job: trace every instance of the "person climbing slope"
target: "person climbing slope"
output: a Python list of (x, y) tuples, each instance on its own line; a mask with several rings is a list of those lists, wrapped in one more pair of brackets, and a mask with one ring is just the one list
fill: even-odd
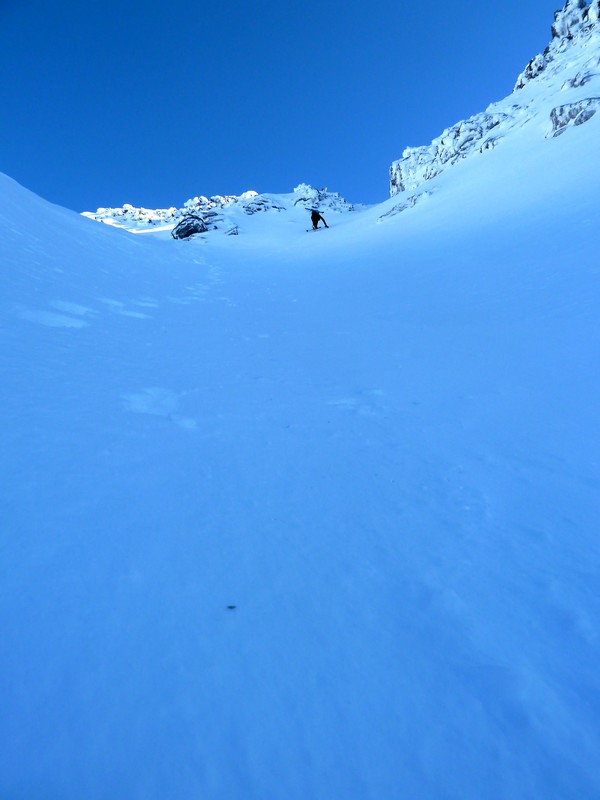
[(328, 225), (323, 217), (316, 209), (312, 209), (311, 214), (311, 219), (313, 227), (313, 230), (317, 230), (319, 221), (322, 221), (325, 227), (328, 228)]

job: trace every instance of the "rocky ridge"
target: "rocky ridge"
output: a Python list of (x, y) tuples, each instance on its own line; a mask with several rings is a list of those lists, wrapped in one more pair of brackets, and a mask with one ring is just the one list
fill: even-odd
[(260, 194), (254, 191), (248, 191), (238, 196), (233, 195), (205, 197), (197, 196), (186, 201), (181, 208), (153, 209), (139, 208), (127, 203), (118, 208), (100, 208), (93, 212), (83, 212), (83, 216), (101, 222), (139, 232), (156, 228), (174, 228), (187, 218), (191, 218), (202, 221), (196, 232), (207, 232), (221, 229), (226, 233), (232, 233), (234, 223), (241, 215), (246, 216), (267, 212), (284, 212), (295, 207), (301, 207), (307, 209), (315, 208), (321, 211), (348, 212), (355, 210), (355, 206), (347, 201), (336, 192), (330, 192), (326, 189), (317, 189), (305, 183), (300, 183), (291, 194), (275, 195)]
[[(600, 17), (600, 0), (595, 0), (590, 5), (584, 0), (567, 0), (566, 4), (562, 10), (555, 12), (554, 23), (551, 28), (552, 39), (542, 54), (533, 57), (519, 76), (515, 85), (514, 91), (518, 91), (526, 86), (528, 82), (536, 78), (555, 62), (558, 57), (568, 49), (575, 38), (591, 34)], [(575, 76), (571, 79), (573, 88), (580, 84), (583, 76)]]
[[(567, 93), (572, 89), (573, 99), (557, 106), (550, 111), (548, 136), (561, 135), (569, 126), (582, 124), (591, 118), (600, 107), (600, 98), (593, 96), (582, 96), (580, 89), (600, 74), (600, 0), (594, 0), (591, 4), (583, 0), (567, 0), (565, 6), (555, 13), (551, 30), (552, 40), (543, 53), (532, 58), (517, 80), (513, 93), (504, 100), (490, 105), (486, 111), (475, 115), (448, 128), (428, 146), (405, 148), (401, 159), (394, 161), (390, 168), (390, 196), (413, 191), (459, 161), (474, 154), (481, 154), (498, 146), (511, 129), (525, 124), (539, 113), (534, 91), (543, 81), (548, 85), (540, 92), (553, 87), (558, 78), (557, 89)], [(533, 90), (528, 93), (521, 90), (529, 89), (533, 81)]]

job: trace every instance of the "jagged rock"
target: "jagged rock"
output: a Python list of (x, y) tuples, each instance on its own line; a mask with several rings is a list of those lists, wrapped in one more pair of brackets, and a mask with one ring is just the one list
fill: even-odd
[(412, 190), (439, 174), (448, 167), (477, 149), (481, 152), (491, 149), (497, 145), (497, 138), (487, 135), (508, 117), (506, 113), (483, 113), (474, 116), (447, 129), (428, 146), (413, 148), (405, 148), (402, 159), (392, 163), (390, 170), (390, 192), (391, 196), (407, 190)]
[(551, 29), (552, 40), (543, 53), (534, 57), (519, 76), (515, 86), (514, 91), (522, 89), (532, 80), (538, 77), (555, 59), (557, 55), (562, 52), (574, 38), (583, 35), (588, 35), (596, 25), (600, 17), (600, 0), (595, 0), (590, 4), (584, 0), (567, 0), (565, 6), (554, 14), (554, 23)]
[(321, 211), (325, 210), (344, 211), (353, 211), (355, 206), (349, 203), (337, 193), (332, 192), (328, 192), (327, 188), (317, 189), (304, 182), (294, 188), (294, 206), (300, 205), (308, 210), (315, 209)]
[[(204, 196), (197, 196), (186, 201), (182, 210), (185, 213), (198, 213), (203, 214), (211, 211), (215, 208), (221, 208), (224, 206), (237, 201), (239, 199), (235, 196), (220, 196), (216, 195), (209, 198)], [(257, 194), (255, 193), (245, 193), (248, 194)]]
[(171, 232), (171, 235), (176, 239), (186, 239), (196, 234), (208, 232), (209, 228), (203, 218), (195, 215), (188, 215), (181, 220)]
[(564, 89), (575, 88), (579, 88), (585, 85), (595, 77), (598, 74), (587, 70), (586, 72), (580, 72), (572, 78), (565, 82), (562, 87)]
[[(390, 196), (406, 191), (413, 191), (462, 159), (478, 153), (483, 153), (498, 146), (511, 128), (524, 124), (535, 115), (535, 106), (528, 93), (524, 102), (513, 103), (510, 98), (491, 105), (485, 113), (476, 115), (447, 129), (428, 146), (405, 149), (401, 159), (393, 162), (390, 168)], [(555, 12), (551, 41), (542, 54), (533, 57), (518, 79), (513, 92), (523, 89), (533, 80), (546, 81), (556, 92), (555, 80), (560, 80), (565, 90), (579, 89), (598, 74), (600, 63), (598, 55), (600, 32), (600, 0), (567, 0), (562, 10)], [(594, 98), (589, 98), (582, 103), (564, 104), (553, 112), (553, 132), (556, 136), (568, 125), (580, 124), (588, 120), (595, 112)], [(577, 57), (571, 62), (569, 52), (574, 53), (577, 48)]]
[(543, 54), (538, 54), (529, 61), (525, 69), (518, 78), (514, 90), (523, 88), (529, 81), (534, 79), (543, 72), (547, 65), (546, 56)]
[(566, 104), (553, 109), (551, 113), (552, 131), (552, 135), (555, 137), (565, 132), (566, 128), (572, 125), (577, 126), (587, 122), (597, 111), (600, 107), (600, 98), (594, 97), (577, 102)]
[(597, 20), (599, 5), (597, 1), (592, 3), (591, 6), (584, 0), (568, 0), (562, 10), (555, 12), (555, 20), (551, 29), (553, 39), (572, 38), (583, 29), (593, 22)]

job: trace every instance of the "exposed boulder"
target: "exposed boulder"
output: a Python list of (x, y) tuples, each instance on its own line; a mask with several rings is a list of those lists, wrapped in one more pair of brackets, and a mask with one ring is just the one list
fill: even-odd
[(191, 237), (194, 235), (208, 232), (209, 228), (202, 217), (195, 215), (187, 215), (181, 220), (171, 232), (171, 235), (176, 239), (186, 239)]

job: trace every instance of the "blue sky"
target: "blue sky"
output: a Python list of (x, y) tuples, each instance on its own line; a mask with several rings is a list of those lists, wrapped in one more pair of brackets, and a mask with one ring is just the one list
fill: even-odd
[(129, 203), (153, 208), (177, 205), (198, 194), (238, 194), (250, 188), (260, 192), (286, 192), (302, 181), (341, 192), (349, 201), (371, 203), (388, 197), (388, 166), (408, 146), (427, 144), (446, 127), (509, 94), (526, 61), (546, 46), (557, 0), (533, 0), (475, 4), (470, 0), (407, 2), (387, 0), (306, 3), (238, 0), (170, 5), (156, 0), (61, 2), (0, 0), (0, 170), (49, 200), (79, 211)]

